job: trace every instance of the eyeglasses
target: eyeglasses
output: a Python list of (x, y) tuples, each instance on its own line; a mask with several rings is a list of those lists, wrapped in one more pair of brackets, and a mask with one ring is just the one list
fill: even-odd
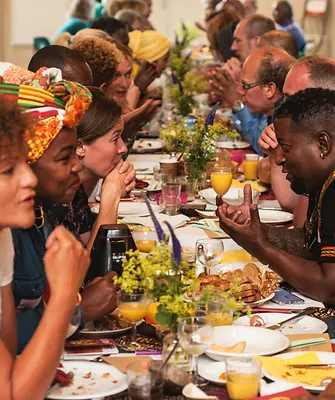
[(249, 84), (241, 82), (242, 89), (245, 91), (250, 90), (250, 89), (260, 85), (263, 84), (267, 84), (267, 82), (263, 81), (259, 81), (257, 82), (251, 83)]

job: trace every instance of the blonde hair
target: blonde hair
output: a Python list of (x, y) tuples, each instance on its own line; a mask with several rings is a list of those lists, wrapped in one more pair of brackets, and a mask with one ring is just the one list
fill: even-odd
[(101, 30), (97, 29), (86, 28), (79, 31), (74, 35), (69, 34), (71, 33), (65, 32), (61, 33), (53, 42), (54, 45), (58, 45), (70, 48), (73, 45), (79, 40), (89, 37), (96, 37), (109, 41), (112, 39), (107, 33)]

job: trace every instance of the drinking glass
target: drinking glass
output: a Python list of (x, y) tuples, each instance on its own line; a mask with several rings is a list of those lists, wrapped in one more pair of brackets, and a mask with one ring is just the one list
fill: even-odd
[(209, 299), (207, 306), (207, 308), (208, 318), (212, 321), (214, 326), (221, 326), (232, 325), (233, 319), (233, 312), (227, 305), (223, 299), (219, 297), (218, 297), (214, 299)]
[(198, 375), (198, 357), (206, 352), (206, 351), (212, 343), (213, 339), (213, 323), (206, 317), (193, 317), (182, 319), (178, 324), (178, 336), (181, 346), (186, 353), (191, 356), (192, 364), (191, 374), (193, 375), (193, 383), (198, 386), (204, 386), (208, 384), (208, 381)]
[(199, 262), (204, 266), (204, 270), (206, 274), (210, 274), (210, 268), (214, 266), (220, 262), (223, 256), (224, 251), (224, 247), (222, 239), (213, 239), (207, 238), (209, 239), (201, 239), (197, 240), (196, 245), (196, 255)]
[(246, 400), (255, 398), (259, 395), (261, 372), (261, 364), (259, 360), (249, 357), (230, 357), (226, 359), (226, 372), (227, 382), (226, 384), (229, 396), (233, 400)]
[(181, 185), (181, 193), (186, 193), (187, 195), (187, 202), (191, 202), (194, 201), (195, 197), (195, 193), (197, 185), (198, 180), (196, 179), (192, 179), (187, 176), (181, 176), (183, 177), (178, 177), (176, 178), (176, 182)]
[(232, 175), (231, 169), (227, 167), (214, 167), (213, 171), (211, 173), (211, 183), (212, 187), (218, 195), (223, 195), (227, 193), (230, 188), (232, 181), (233, 176)]
[(164, 210), (167, 215), (176, 215), (177, 213), (180, 202), (180, 199), (181, 185), (176, 183), (164, 183), (166, 184), (162, 184), (162, 199), (164, 206)]
[(128, 395), (130, 400), (157, 400), (163, 398), (163, 390), (164, 380), (163, 371), (160, 370), (161, 362), (152, 360), (151, 361), (145, 360), (140, 361), (136, 361), (130, 364), (126, 369), (128, 384)]
[(70, 337), (76, 332), (79, 327), (81, 320), (81, 314), (80, 303), (78, 302), (73, 311), (66, 335), (66, 339)]
[(259, 155), (255, 154), (246, 154), (244, 158), (243, 165), (244, 176), (246, 180), (257, 180), (257, 171), (259, 160)]
[(129, 350), (134, 351), (138, 350), (141, 347), (139, 343), (137, 343), (136, 330), (136, 323), (142, 320), (146, 315), (149, 304), (149, 298), (144, 294), (129, 294), (119, 291), (117, 300), (118, 308), (120, 313), (124, 318), (132, 323), (132, 340), (130, 345)]

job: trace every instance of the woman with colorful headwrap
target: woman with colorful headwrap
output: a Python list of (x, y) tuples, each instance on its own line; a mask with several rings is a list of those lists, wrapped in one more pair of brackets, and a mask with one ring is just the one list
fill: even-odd
[[(35, 218), (34, 203), (37, 180), (31, 169), (26, 163), (27, 157), (27, 149), (24, 137), (28, 138), (32, 136), (33, 121), (30, 115), (22, 112), (15, 101), (11, 101), (0, 93), (0, 209), (0, 299), (1, 303), (0, 324), (1, 335), (0, 342), (0, 399), (5, 400), (21, 400), (30, 398), (43, 399), (54, 376), (63, 350), (64, 342), (73, 310), (78, 301), (77, 292), (86, 273), (89, 262), (89, 255), (73, 236), (62, 227), (55, 229), (49, 237), (45, 245), (47, 249), (44, 257), (45, 269), (50, 285), (50, 296), (47, 308), (31, 341), (19, 358), (16, 358), (17, 348), (17, 330), (11, 281), (13, 276), (14, 252), (10, 228), (27, 229), (33, 225)], [(15, 91), (15, 85), (5, 85), (8, 89), (0, 89), (10, 95), (11, 90)]]
[(156, 71), (156, 77), (160, 77), (164, 69), (168, 66), (168, 62), (170, 53), (170, 44), (168, 39), (164, 35), (152, 30), (148, 30), (143, 32), (136, 30), (129, 33), (130, 41), (129, 46), (132, 50), (135, 63), (133, 73), (136, 77), (140, 64), (145, 61), (149, 62), (155, 65)]
[[(37, 118), (33, 137), (28, 141), (29, 149), (29, 162), (38, 179), (36, 191), (35, 225), (29, 229), (13, 229), (13, 237), (16, 255), (15, 260), (13, 288), (17, 310), (19, 341), (19, 352), (23, 349), (32, 336), (39, 323), (44, 311), (43, 297), (46, 291), (46, 279), (43, 260), (45, 252), (45, 241), (54, 228), (54, 223), (50, 210), (54, 204), (62, 204), (71, 202), (80, 185), (79, 172), (82, 168), (75, 154), (77, 143), (76, 127), (80, 122), (91, 101), (91, 94), (88, 89), (81, 85), (65, 81), (57, 81), (59, 70), (55, 69), (40, 69), (35, 76), (27, 75), (27, 71), (11, 65), (0, 64), (2, 75), (0, 86), (0, 92), (4, 92), (6, 96), (15, 100), (26, 110)], [(109, 311), (116, 307), (116, 291), (111, 277), (107, 280), (103, 280), (82, 291), (82, 305), (83, 315), (92, 315), (102, 310), (108, 300)], [(96, 300), (92, 301), (96, 295), (104, 294), (109, 299), (95, 309)]]

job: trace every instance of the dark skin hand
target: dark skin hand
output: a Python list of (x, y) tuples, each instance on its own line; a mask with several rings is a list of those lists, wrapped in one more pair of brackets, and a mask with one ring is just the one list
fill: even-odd
[(155, 79), (156, 77), (156, 67), (152, 64), (146, 61), (140, 65), (140, 66), (137, 74), (134, 80), (135, 85), (138, 87), (142, 95), (146, 90), (147, 88)]
[(122, 134), (122, 139), (125, 140), (129, 139), (133, 134), (138, 132), (143, 125), (150, 121), (158, 110), (161, 105), (161, 100), (149, 99), (140, 107), (129, 113), (124, 115), (124, 130)]
[(210, 92), (224, 100), (228, 107), (232, 107), (237, 100), (242, 100), (241, 96), (237, 92), (238, 85), (233, 79), (231, 75), (226, 71), (218, 68), (208, 73), (210, 81)]
[(101, 319), (103, 316), (112, 312), (117, 308), (117, 293), (118, 287), (113, 283), (116, 272), (110, 272), (102, 278), (94, 280), (91, 284), (87, 285), (82, 292), (82, 300), (81, 304), (83, 308), (86, 321), (97, 320)]
[(284, 279), (297, 289), (309, 296), (324, 303), (330, 307), (335, 306), (335, 263), (320, 263), (302, 258), (280, 249), (271, 242), (267, 233), (266, 225), (262, 224), (260, 220), (257, 205), (251, 203), (251, 189), (250, 185), (246, 185), (245, 190), (245, 200), (242, 205), (237, 207), (228, 205), (218, 197), (217, 202), (218, 208), (216, 213), (220, 220), (220, 226), (226, 232), (241, 246), (264, 264), (268, 265)]

